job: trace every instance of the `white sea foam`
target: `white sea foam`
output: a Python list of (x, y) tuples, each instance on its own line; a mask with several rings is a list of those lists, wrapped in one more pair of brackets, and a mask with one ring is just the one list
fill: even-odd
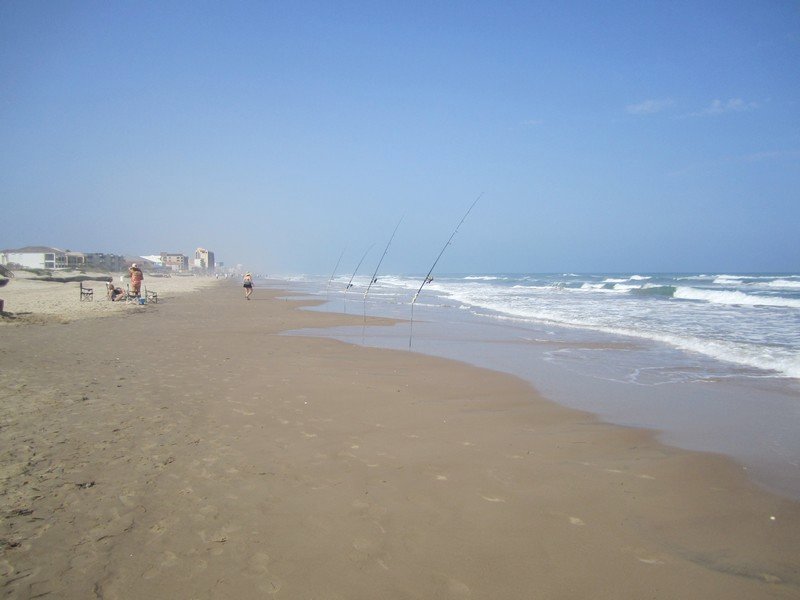
[(616, 291), (630, 292), (632, 290), (637, 290), (642, 289), (648, 287), (657, 287), (657, 286), (645, 284), (645, 285), (632, 284), (618, 283), (612, 288)]
[[(465, 308), (476, 314), (526, 323), (536, 322), (651, 340), (744, 367), (761, 369), (784, 376), (800, 378), (800, 275), (681, 275), (638, 274), (634, 277), (612, 274), (575, 276), (555, 275), (510, 276), (499, 274), (462, 277), (441, 276), (425, 286), (416, 306)], [(385, 275), (373, 286), (374, 302), (408, 303), (423, 281), (422, 276)], [(354, 281), (362, 286), (350, 293), (362, 292), (369, 278), (357, 277)]]
[(680, 299), (704, 301), (717, 304), (728, 305), (753, 306), (766, 306), (796, 308), (800, 308), (800, 299), (768, 296), (759, 296), (748, 294), (738, 291), (714, 290), (680, 286), (675, 290), (674, 297)]
[(785, 279), (781, 278), (766, 283), (765, 285), (772, 288), (795, 289), (800, 289), (800, 280), (796, 279)]
[(704, 339), (691, 336), (651, 332), (644, 336), (638, 331), (630, 330), (626, 331), (622, 330), (618, 333), (646, 338), (666, 343), (681, 349), (699, 353), (719, 360), (772, 372), (776, 372), (789, 377), (800, 378), (800, 356), (783, 353), (776, 350), (752, 344), (738, 344), (724, 341)]
[(720, 275), (714, 278), (713, 283), (717, 285), (730, 286), (737, 286), (743, 284), (743, 279), (741, 276), (725, 275)]
[(747, 367), (756, 368), (790, 377), (800, 378), (800, 355), (780, 348), (770, 348), (751, 343), (740, 343), (724, 340), (704, 339), (696, 336), (615, 324), (598, 322), (594, 320), (587, 314), (568, 315), (553, 308), (536, 308), (532, 306), (516, 305), (500, 302), (479, 303), (485, 308), (504, 314), (514, 320), (531, 320), (574, 328), (589, 329), (600, 332), (661, 342), (680, 349), (701, 354), (715, 359)]

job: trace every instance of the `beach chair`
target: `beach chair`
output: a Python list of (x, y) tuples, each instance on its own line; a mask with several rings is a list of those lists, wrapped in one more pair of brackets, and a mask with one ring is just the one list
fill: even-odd
[(141, 304), (145, 304), (147, 301), (146, 296), (142, 296), (141, 293), (137, 294), (137, 293), (131, 290), (129, 285), (126, 285), (126, 302), (130, 303)]
[(80, 290), (80, 301), (93, 301), (93, 288), (84, 287), (83, 282), (79, 282)]
[(149, 290), (145, 287), (144, 289), (146, 302), (150, 302), (157, 303), (158, 301), (158, 297), (157, 292), (150, 290)]
[(131, 290), (129, 285), (126, 285), (125, 296), (125, 301), (129, 303), (132, 302), (138, 303), (138, 296), (133, 292)]

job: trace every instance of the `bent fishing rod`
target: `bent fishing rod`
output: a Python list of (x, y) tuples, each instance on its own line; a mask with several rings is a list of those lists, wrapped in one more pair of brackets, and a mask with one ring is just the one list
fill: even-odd
[(460, 227), (466, 219), (474, 207), (483, 195), (482, 191), (468, 209), (455, 228), (433, 263), (426, 276), (423, 280), (412, 300), (411, 307), (410, 333), (409, 338), (409, 350), (412, 346), (413, 330), (414, 306), (416, 301), (424, 286), (433, 281), (432, 273), (447, 248), (452, 242)]
[(372, 276), (369, 284), (364, 294), (364, 302), (366, 303), (367, 296), (373, 284), (377, 282), (377, 274), (380, 267), (385, 257), (398, 229), (404, 218), (403, 215), (398, 222), (390, 238), (378, 263)]
[(328, 282), (326, 290), (326, 296), (329, 300), (329, 292), (330, 286), (343, 256), (345, 251), (347, 247), (345, 246), (342, 251), (338, 259), (331, 275)]
[(367, 249), (364, 253), (361, 259), (357, 265), (349, 281), (345, 290), (344, 299), (344, 312), (346, 312), (346, 302), (347, 292), (352, 286), (352, 282), (357, 272), (367, 255), (374, 245), (373, 242)]
[(373, 284), (377, 282), (377, 276), (378, 272), (399, 227), (404, 218), (404, 214), (398, 222), (388, 242), (371, 278), (363, 297), (363, 314), (362, 337), (362, 344), (364, 342), (367, 313), (366, 303), (368, 294)]

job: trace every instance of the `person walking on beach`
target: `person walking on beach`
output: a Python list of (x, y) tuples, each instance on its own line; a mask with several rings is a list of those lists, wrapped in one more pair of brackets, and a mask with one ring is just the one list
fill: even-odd
[(253, 288), (252, 276), (250, 272), (245, 274), (243, 281), (243, 285), (245, 292), (245, 296), (246, 300), (250, 300)]
[(143, 278), (143, 274), (141, 270), (136, 263), (133, 263), (129, 270), (131, 281), (131, 290), (134, 295), (138, 297), (140, 295), (140, 291)]

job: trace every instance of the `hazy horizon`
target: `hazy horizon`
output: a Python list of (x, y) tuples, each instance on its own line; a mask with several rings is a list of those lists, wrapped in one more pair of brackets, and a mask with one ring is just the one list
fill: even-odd
[(0, 237), (2, 248), (41, 244), (82, 251), (142, 255), (162, 251), (192, 253), (199, 245), (214, 251), (218, 260), (268, 274), (330, 274), (344, 248), (340, 271), (351, 272), (369, 245), (375, 244), (360, 272), (372, 272), (399, 219), (404, 217), (380, 271), (384, 273), (425, 273), (473, 200), (484, 193), (436, 268), (447, 273), (636, 273), (788, 273), (800, 271), (800, 77), (800, 5), (794, 2), (557, 3), (268, 3), (244, 1), (224, 4), (197, 2), (134, 4), (87, 2), (8, 2), (0, 4), (0, 136), (0, 192), (6, 229)]

